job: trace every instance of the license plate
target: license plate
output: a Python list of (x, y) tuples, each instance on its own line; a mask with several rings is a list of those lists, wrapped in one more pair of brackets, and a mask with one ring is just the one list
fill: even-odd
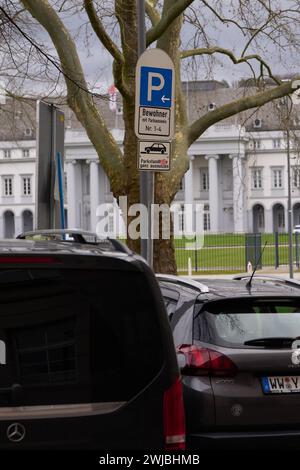
[(296, 393), (300, 393), (300, 376), (270, 376), (268, 377), (262, 377), (262, 385), (264, 393), (269, 394), (281, 394)]

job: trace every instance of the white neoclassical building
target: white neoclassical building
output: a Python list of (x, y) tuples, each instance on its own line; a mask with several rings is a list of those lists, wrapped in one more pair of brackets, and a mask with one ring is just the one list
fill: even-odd
[[(180, 230), (183, 219), (184, 204), (201, 204), (203, 208), (203, 227), (205, 231), (218, 232), (270, 232), (287, 230), (287, 198), (288, 192), (286, 135), (275, 115), (274, 108), (268, 105), (248, 117), (244, 115), (227, 120), (210, 128), (189, 148), (189, 168), (182, 181), (181, 187), (174, 200), (183, 209), (178, 213), (179, 220), (177, 225)], [(101, 204), (108, 204), (110, 232), (114, 229), (122, 231), (122, 225), (117, 214), (111, 209), (114, 199), (110, 190), (109, 181), (85, 132), (70, 111), (66, 110), (65, 156), (66, 210), (68, 226), (95, 231), (99, 218), (97, 207)], [(19, 127), (0, 131), (0, 237), (10, 237), (34, 227), (35, 211), (35, 166), (36, 152), (35, 131), (32, 123), (22, 122)], [(209, 111), (225, 101), (230, 93), (235, 97), (240, 91), (226, 88), (222, 83), (212, 81), (191, 83), (187, 95), (190, 116)], [(290, 157), (293, 217), (293, 224), (300, 224), (300, 164), (297, 146), (297, 130), (300, 124), (296, 117), (292, 124)], [(113, 134), (121, 147), (123, 142), (122, 109), (119, 105), (116, 111), (105, 110)], [(8, 97), (7, 102), (0, 104), (0, 122), (6, 107), (14, 109)], [(12, 110), (14, 117), (21, 122), (20, 110)]]

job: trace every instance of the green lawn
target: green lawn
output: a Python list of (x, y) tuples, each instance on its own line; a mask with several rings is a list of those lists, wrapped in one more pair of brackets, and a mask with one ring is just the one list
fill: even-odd
[[(204, 243), (204, 247), (225, 246), (237, 246), (239, 245), (244, 246), (245, 242), (245, 234), (230, 234), (232, 233), (227, 234), (206, 234), (203, 236), (199, 236), (199, 244)], [(185, 243), (192, 243), (194, 238), (181, 237), (183, 238), (175, 238), (174, 243), (175, 247), (181, 247), (185, 245)]]
[(176, 250), (176, 258), (178, 270), (188, 270), (188, 258), (191, 257), (192, 269), (196, 269), (196, 261), (199, 270), (208, 269), (212, 270), (213, 269), (222, 271), (224, 269), (228, 270), (241, 269), (245, 270), (245, 251), (243, 247), (232, 248), (203, 248), (199, 250)]
[[(197, 240), (185, 237), (179, 238), (175, 238), (174, 242), (178, 271), (183, 272), (188, 272), (188, 258), (191, 257), (192, 271), (197, 272), (204, 271), (208, 273), (221, 272), (245, 272), (247, 263), (245, 246), (246, 240), (246, 234), (236, 234), (228, 233), (226, 234), (206, 234), (201, 237), (197, 237)], [(275, 267), (275, 238), (274, 234), (261, 234), (261, 247), (263, 248), (267, 241), (267, 244), (264, 250), (262, 258), (262, 267)], [(279, 265), (288, 265), (288, 234), (283, 233), (278, 235), (279, 249)], [(294, 235), (294, 263), (296, 260), (296, 250), (295, 248), (296, 238)], [(300, 236), (299, 238), (299, 253), (300, 251)]]
[[(179, 271), (188, 271), (188, 258), (191, 257), (192, 269), (196, 271), (196, 266), (199, 271), (232, 271), (236, 270), (245, 271), (247, 263), (244, 244), (236, 245), (238, 244), (225, 246), (220, 243), (218, 245), (207, 247), (207, 240), (205, 240), (204, 246), (200, 249), (179, 249), (179, 243), (177, 244), (176, 255), (177, 266)], [(264, 250), (262, 258), (262, 265), (265, 266), (275, 267), (275, 246), (270, 244), (274, 241), (269, 237), (265, 238), (269, 238), (268, 243)], [(279, 253), (279, 265), (288, 264), (288, 241), (286, 236), (286, 240), (280, 240), (278, 251)], [(218, 241), (210, 238), (210, 242), (216, 242)], [(295, 245), (294, 247), (294, 262), (295, 260)], [(283, 242), (287, 243), (284, 246)]]

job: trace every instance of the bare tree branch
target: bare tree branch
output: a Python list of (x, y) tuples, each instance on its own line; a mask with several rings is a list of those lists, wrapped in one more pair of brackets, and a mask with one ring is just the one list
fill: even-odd
[(68, 93), (68, 103), (78, 119), (86, 129), (88, 136), (98, 152), (101, 163), (111, 180), (113, 192), (117, 187), (120, 179), (123, 179), (123, 157), (104, 120), (95, 106), (89, 93), (83, 90), (87, 88), (82, 68), (75, 44), (69, 32), (53, 8), (52, 8), (47, 0), (21, 0), (23, 5), (30, 13), (43, 27), (48, 33), (55, 47), (60, 59), (62, 69), (66, 75), (72, 79), (66, 78), (66, 82)]
[(204, 131), (214, 124), (227, 118), (237, 114), (243, 111), (261, 106), (271, 101), (285, 96), (294, 92), (295, 91), (292, 85), (292, 81), (288, 82), (256, 94), (252, 96), (244, 97), (238, 100), (228, 103), (201, 117), (189, 126), (188, 131), (188, 145), (190, 145), (198, 138), (202, 135)]
[(123, 66), (125, 61), (123, 55), (109, 35), (107, 33), (99, 17), (98, 16), (93, 4), (93, 0), (84, 0), (84, 6), (89, 19), (94, 31), (102, 44), (114, 58), (114, 74), (115, 84), (118, 89), (124, 98), (125, 97), (130, 95), (129, 91), (124, 82), (123, 77)]
[(153, 27), (147, 32), (146, 37), (146, 42), (147, 46), (148, 46), (159, 38), (171, 25), (174, 20), (184, 12), (189, 5), (193, 3), (194, 0), (177, 0), (172, 7), (168, 9), (166, 14), (162, 16), (161, 20)]
[(145, 5), (145, 10), (152, 24), (152, 26), (154, 26), (158, 24), (161, 18), (159, 13), (155, 7), (152, 0), (146, 0)]
[(89, 18), (94, 31), (101, 42), (107, 50), (113, 57), (117, 62), (124, 63), (124, 58), (121, 52), (111, 38), (107, 33), (99, 17), (98, 16), (93, 4), (93, 0), (84, 0), (84, 6), (87, 14)]
[(281, 82), (273, 75), (270, 67), (259, 55), (255, 54), (248, 55), (237, 59), (234, 54), (230, 50), (214, 46), (209, 48), (200, 48), (184, 51), (182, 51), (181, 56), (182, 59), (198, 55), (212, 55), (216, 53), (220, 53), (229, 57), (234, 64), (246, 63), (249, 65), (249, 60), (257, 60), (261, 66), (265, 67), (268, 72), (269, 77), (273, 79), (275, 83), (280, 84)]
[(239, 28), (243, 33), (245, 35), (244, 29), (245, 29), (244, 27), (239, 24), (239, 22), (228, 18), (223, 18), (209, 3), (205, 0), (201, 0), (202, 2), (223, 24), (229, 23), (233, 24)]
[(272, 14), (266, 22), (259, 28), (253, 33), (247, 42), (242, 52), (241, 56), (243, 57), (252, 42), (259, 33), (263, 32), (263, 31), (268, 25), (277, 15), (278, 14)]

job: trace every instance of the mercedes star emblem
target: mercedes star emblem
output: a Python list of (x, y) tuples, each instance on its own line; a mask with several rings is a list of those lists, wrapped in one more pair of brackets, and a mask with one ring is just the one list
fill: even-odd
[(6, 434), (7, 434), (7, 438), (12, 442), (19, 442), (23, 440), (25, 436), (26, 433), (25, 428), (22, 424), (18, 423), (14, 423), (8, 426)]

